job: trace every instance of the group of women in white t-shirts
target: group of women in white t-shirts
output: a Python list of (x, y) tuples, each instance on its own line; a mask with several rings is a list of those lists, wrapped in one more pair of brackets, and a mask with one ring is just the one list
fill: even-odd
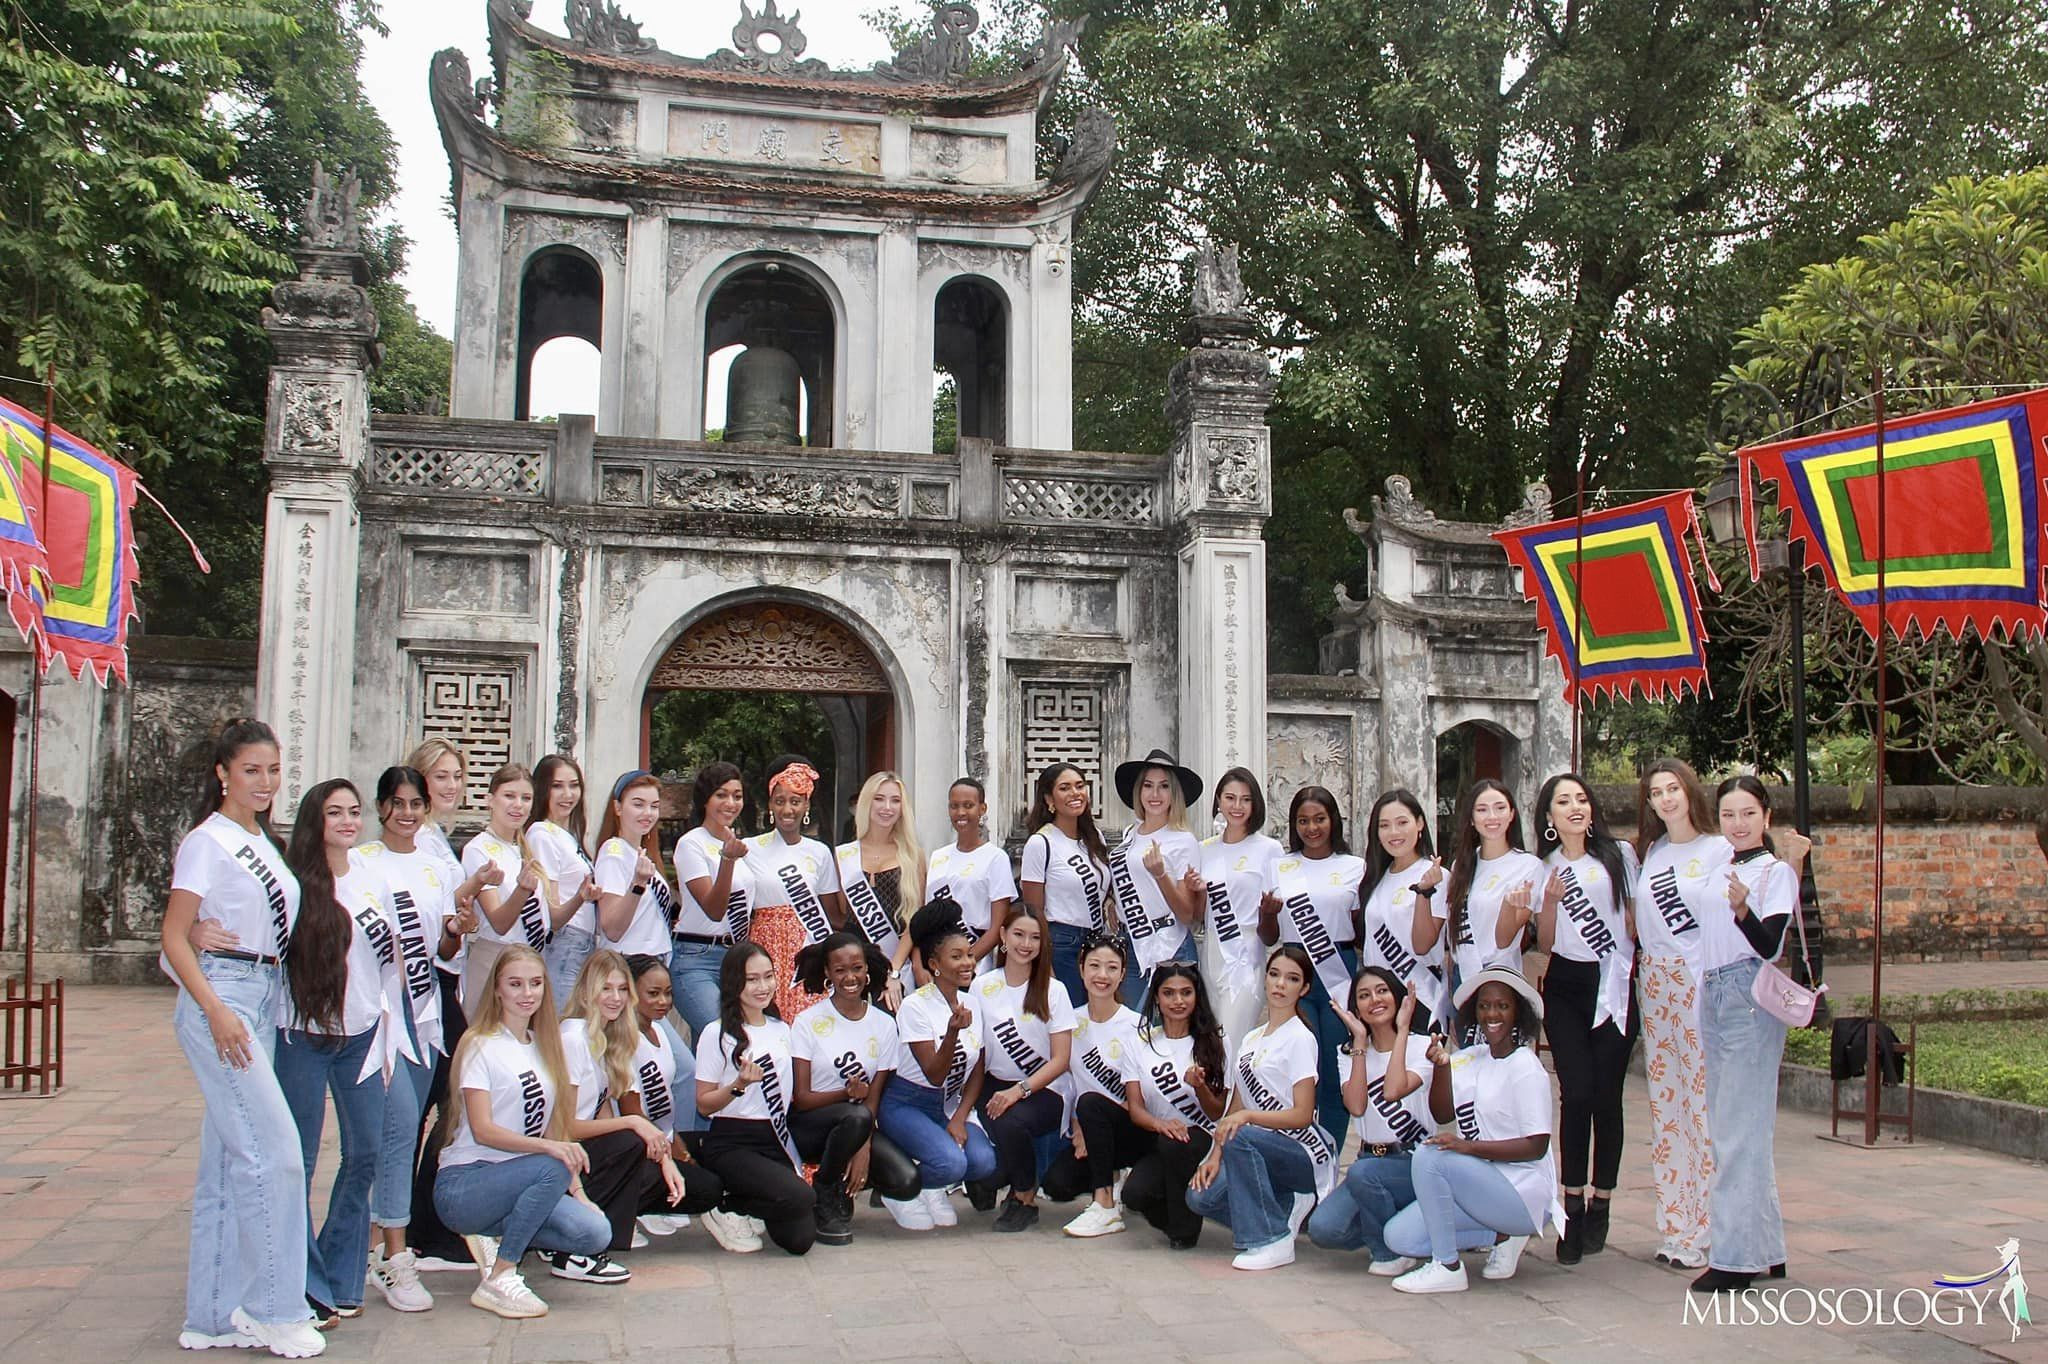
[[(180, 985), (175, 1024), (206, 1101), (183, 1347), (260, 1345), (289, 1358), (320, 1353), (324, 1330), (360, 1313), (369, 1286), (400, 1312), (431, 1309), (421, 1268), (474, 1267), (472, 1304), (513, 1320), (548, 1311), (520, 1273), (530, 1250), (554, 1277), (600, 1285), (630, 1280), (619, 1254), (694, 1225), (728, 1253), (848, 1244), (862, 1193), (913, 1233), (958, 1224), (957, 1189), (1003, 1233), (1035, 1227), (1042, 1199), (1083, 1204), (1062, 1229), (1077, 1239), (1123, 1232), (1133, 1210), (1181, 1251), (1198, 1245), (1205, 1219), (1228, 1227), (1240, 1270), (1290, 1264), (1298, 1241), (1368, 1253), (1367, 1269), (1407, 1293), (1466, 1288), (1461, 1251), (1485, 1250), (1485, 1277), (1511, 1276), (1529, 1240), (1553, 1228), (1560, 1264), (1604, 1249), (1620, 1154), (1622, 1078), (1639, 1029), (1649, 1035), (1660, 1263), (1701, 1269), (1700, 1292), (1785, 1272), (1770, 1142), (1783, 1027), (1749, 1001), (1758, 968), (1781, 952), (1806, 841), (1770, 852), (1768, 793), (1749, 776), (1723, 782), (1715, 806), (1683, 762), (1661, 760), (1643, 777), (1636, 847), (1614, 840), (1581, 777), (1551, 777), (1537, 802), (1543, 858), (1526, 849), (1512, 792), (1483, 780), (1462, 793), (1449, 863), (1437, 857), (1421, 802), (1402, 789), (1375, 800), (1363, 858), (1350, 852), (1338, 799), (1318, 785), (1296, 790), (1275, 841), (1257, 778), (1236, 768), (1215, 783), (1206, 840), (1188, 828), (1204, 782), (1160, 749), (1116, 769), (1116, 791), (1134, 818), (1112, 848), (1097, 827), (1087, 774), (1061, 762), (1038, 776), (1018, 869), (988, 834), (984, 790), (965, 777), (946, 793), (953, 842), (926, 856), (900, 776), (870, 775), (855, 802), (855, 839), (834, 849), (807, 835), (818, 772), (794, 755), (769, 766), (766, 833), (738, 833), (748, 797), (738, 768), (712, 762), (695, 775), (688, 831), (663, 855), (661, 782), (632, 770), (604, 790), (596, 837), (586, 839), (583, 772), (563, 754), (489, 775), (482, 828), (456, 856), (443, 828), (465, 804), (464, 755), (437, 740), (380, 776), (369, 811), (345, 779), (307, 791), (283, 849), (269, 831), (279, 752), (268, 728), (244, 719), (219, 733), (198, 824), (179, 846), (163, 930), (164, 964)], [(307, 1199), (330, 1095), (342, 1151), (322, 1225), (312, 1227)], [(1546, 954), (1540, 987), (1521, 974), (1529, 946)]]

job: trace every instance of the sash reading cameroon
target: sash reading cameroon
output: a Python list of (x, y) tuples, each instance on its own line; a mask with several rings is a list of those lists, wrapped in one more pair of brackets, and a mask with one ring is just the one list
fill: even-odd
[(823, 940), (831, 932), (829, 918), (809, 883), (798, 868), (792, 864), (784, 863), (777, 868), (777, 877), (793, 909), (805, 929), (807, 944), (814, 944)]

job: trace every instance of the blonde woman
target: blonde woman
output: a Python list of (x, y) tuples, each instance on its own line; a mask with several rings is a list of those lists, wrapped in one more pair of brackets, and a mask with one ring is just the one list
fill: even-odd
[(476, 1004), (470, 1028), (451, 1065), (451, 1085), (461, 1100), (450, 1104), (433, 1201), (443, 1222), (466, 1239), (482, 1275), (471, 1304), (510, 1320), (546, 1315), (547, 1305), (526, 1286), (517, 1266), (532, 1247), (593, 1257), (603, 1253), (612, 1236), (606, 1217), (583, 1196), (580, 1179), (589, 1169), (588, 1155), (569, 1136), (574, 1094), (541, 953), (521, 944), (509, 944), (495, 957)]
[(1144, 758), (1122, 763), (1114, 772), (1119, 797), (1138, 817), (1109, 859), (1111, 893), (1137, 968), (1125, 978), (1124, 1003), (1134, 1006), (1143, 1000), (1153, 970), (1168, 960), (1194, 960), (1189, 929), (1206, 903), (1206, 885), (1201, 876), (1202, 847), (1188, 827), (1187, 809), (1203, 792), (1202, 778), (1156, 747)]
[(902, 973), (912, 948), (903, 930), (908, 916), (924, 903), (925, 857), (915, 833), (915, 822), (902, 777), (884, 770), (866, 778), (855, 801), (856, 841), (838, 846), (835, 852), (842, 904), (851, 927), (889, 956), (892, 970), (885, 1001), (893, 1011), (901, 1002), (903, 991)]

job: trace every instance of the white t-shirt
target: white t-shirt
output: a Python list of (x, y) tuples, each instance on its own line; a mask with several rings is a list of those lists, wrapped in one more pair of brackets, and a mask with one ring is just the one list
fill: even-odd
[[(765, 1077), (712, 1116), (737, 1119), (771, 1120), (771, 1099), (779, 1095), (785, 1122), (791, 1087), (792, 1032), (785, 1023), (769, 1017), (761, 1025), (746, 1026), (747, 1056), (763, 1070)], [(738, 1067), (719, 1021), (708, 1023), (696, 1046), (696, 1080), (728, 1087), (738, 1080)]]
[[(579, 891), (591, 871), (591, 863), (581, 843), (566, 830), (550, 821), (542, 820), (529, 825), (525, 832), (526, 845), (552, 884), (552, 898), (557, 902), (565, 901)], [(596, 905), (586, 902), (579, 907), (562, 927), (596, 934)]]
[(397, 853), (381, 842), (372, 842), (354, 850), (353, 855), (375, 870), (381, 882), (386, 908), (403, 955), (402, 969), (405, 997), (421, 1047), (445, 1053), (438, 986), (432, 964), (437, 961), (445, 921), (453, 912), (454, 883), (446, 878), (460, 870), (452, 858), (444, 860), (429, 851), (423, 837), (410, 853)]
[[(433, 861), (447, 890), (448, 898), (444, 914), (453, 915), (456, 911), (453, 899), (454, 891), (465, 879), (460, 858), (456, 855), (444, 831), (435, 824), (423, 824), (416, 838), (416, 849)], [(432, 940), (436, 949), (436, 967), (443, 972), (461, 978), (469, 940), (465, 937), (453, 957), (444, 960), (438, 957), (438, 938)]]
[(564, 1018), (559, 1024), (565, 1063), (576, 1096), (574, 1115), (579, 1120), (593, 1120), (612, 1097), (600, 1053), (601, 1041), (594, 1043), (590, 1037), (587, 1020), (580, 1018)]
[(1085, 1009), (1075, 1010), (1069, 1074), (1075, 1079), (1075, 1101), (1089, 1093), (1098, 1093), (1120, 1104), (1127, 1100), (1124, 1087), (1126, 1062), (1133, 1049), (1140, 1020), (1133, 1009), (1119, 1005), (1115, 1014), (1105, 1022), (1095, 1022)]
[(675, 845), (674, 853), (681, 909), (674, 931), (679, 936), (743, 939), (755, 900), (755, 882), (744, 857), (732, 863), (726, 906), (701, 907), (689, 887), (691, 882), (704, 877), (715, 883), (722, 857), (720, 840), (701, 825), (688, 831)]
[[(1455, 1124), (1460, 1135), (1471, 1141), (1496, 1141), (1552, 1133), (1555, 1099), (1551, 1078), (1530, 1046), (1517, 1046), (1506, 1057), (1494, 1058), (1489, 1045), (1482, 1043), (1458, 1051), (1450, 1059)], [(1542, 1157), (1529, 1161), (1497, 1163), (1497, 1168), (1508, 1178), (1540, 1231), (1547, 1221), (1564, 1226), (1563, 1210), (1557, 1196), (1553, 1144)]]
[(261, 956), (281, 956), (288, 947), (302, 892), (279, 849), (260, 833), (252, 834), (216, 811), (187, 834), (179, 844), (172, 873), (172, 889), (190, 892), (200, 899), (196, 918), (216, 922), (238, 937), (238, 950)]
[[(1490, 966), (1501, 965), (1520, 971), (1523, 957), (1519, 936), (1506, 947), (1497, 946), (1499, 917), (1504, 899), (1525, 882), (1529, 886), (1531, 911), (1539, 908), (1546, 875), (1542, 861), (1524, 850), (1511, 849), (1498, 858), (1477, 860), (1452, 952), (1461, 978), (1468, 979)], [(1448, 921), (1448, 894), (1442, 890), (1431, 901), (1432, 916)]]
[[(673, 922), (680, 910), (680, 902), (664, 875), (658, 874), (648, 879), (622, 936), (615, 940), (600, 934), (600, 945), (627, 955), (639, 954), (666, 956), (669, 952)], [(641, 849), (616, 836), (603, 845), (592, 873), (601, 894), (630, 894), (636, 879)]]
[[(386, 903), (385, 888), (375, 866), (351, 850), (349, 872), (335, 882), (335, 899), (351, 921), (341, 1031), (352, 1038), (379, 1025), (389, 1007), (395, 1019), (401, 1003), (397, 937)], [(310, 1025), (296, 1016), (289, 989), (282, 994), (280, 1026), (304, 1030)]]
[(1564, 894), (1554, 916), (1553, 957), (1599, 965), (1599, 997), (1593, 1022), (1596, 1027), (1611, 1020), (1618, 1029), (1626, 1026), (1635, 947), (1622, 909), (1634, 879), (1636, 859), (1629, 845), (1619, 844), (1629, 883), (1618, 887), (1591, 851), (1575, 860), (1566, 857), (1561, 847), (1546, 860), (1546, 873), (1563, 870)]
[[(1749, 891), (1748, 906), (1751, 916), (1764, 919), (1800, 912), (1800, 880), (1790, 865), (1765, 852), (1742, 861), (1738, 854), (1709, 881), (1708, 894), (1702, 906), (1701, 970), (1705, 972), (1759, 957), (1736, 921), (1728, 896), (1727, 873), (1731, 869)], [(1788, 918), (1785, 935), (1797, 951), (1797, 929)]]
[(1177, 1039), (1168, 1037), (1163, 1030), (1146, 1029), (1134, 1034), (1122, 1060), (1122, 1078), (1139, 1082), (1145, 1109), (1160, 1121), (1181, 1121), (1189, 1126), (1213, 1133), (1217, 1121), (1204, 1110), (1194, 1088), (1185, 1082), (1185, 1073), (1193, 1061), (1194, 1036), (1190, 1035)]
[(1354, 921), (1364, 861), (1351, 854), (1334, 854), (1314, 860), (1289, 852), (1276, 864), (1277, 894), (1282, 903), (1278, 918), (1279, 941), (1299, 944), (1310, 954), (1318, 978), (1332, 999), (1345, 998), (1351, 975), (1337, 949), (1356, 944)]
[[(461, 1091), (487, 1091), (492, 1121), (504, 1129), (538, 1139), (547, 1137), (549, 1119), (558, 1096), (535, 1042), (519, 1040), (502, 1028), (469, 1047), (456, 1084)], [(440, 1152), (439, 1168), (482, 1162), (503, 1162), (523, 1153), (482, 1145), (475, 1138), (469, 1124), (466, 1099), (457, 1103), (456, 1125), (450, 1141)]]
[[(1366, 1113), (1355, 1119), (1362, 1143), (1414, 1145), (1436, 1132), (1436, 1124), (1428, 1101), (1434, 1067), (1428, 1059), (1429, 1037), (1409, 1036), (1404, 1060), (1409, 1071), (1421, 1081), (1417, 1088), (1395, 1103), (1385, 1099), (1383, 1086), (1391, 1054), (1377, 1051), (1369, 1041), (1364, 1045), (1368, 1101)], [(1344, 1061), (1343, 1074), (1348, 1078), (1356, 1057)]]
[(1675, 844), (1660, 836), (1648, 850), (1636, 883), (1635, 918), (1637, 941), (1647, 956), (1682, 957), (1697, 975), (1703, 911), (1713, 882), (1723, 882), (1732, 852), (1726, 840), (1718, 835), (1698, 835), (1683, 844)]
[(1009, 858), (1002, 846), (985, 840), (970, 852), (960, 852), (957, 842), (933, 852), (928, 861), (926, 899), (936, 898), (940, 890), (946, 890), (961, 907), (963, 923), (978, 935), (990, 928), (993, 903), (998, 900), (1014, 900), (1018, 894)]
[(870, 1084), (894, 1063), (897, 1051), (897, 1022), (885, 1011), (871, 1002), (857, 1021), (842, 1015), (829, 998), (819, 1001), (800, 1014), (792, 1028), (792, 1056), (807, 1061), (811, 1091), (823, 1094), (845, 1092), (849, 1076), (856, 1076)]
[[(1367, 895), (1363, 910), (1364, 934), (1361, 943), (1361, 965), (1381, 965), (1402, 981), (1416, 984), (1420, 1002), (1436, 1019), (1447, 1016), (1449, 996), (1444, 969), (1444, 946), (1441, 933), (1428, 952), (1418, 954), (1414, 949), (1415, 884), (1430, 871), (1431, 862), (1420, 857), (1403, 870), (1389, 869)], [(1443, 894), (1442, 879), (1436, 888), (1437, 897)]]
[(1219, 834), (1201, 843), (1201, 869), (1207, 888), (1204, 930), (1233, 985), (1241, 991), (1255, 988), (1262, 962), (1257, 930), (1259, 910), (1263, 896), (1277, 888), (1277, 865), (1285, 854), (1280, 844), (1268, 835), (1254, 833), (1235, 843), (1226, 843)]
[(650, 1041), (642, 1032), (632, 1062), (643, 1116), (664, 1134), (674, 1133), (677, 1108), (674, 1091), (674, 1082), (677, 1069), (676, 1058), (666, 1034), (662, 1034), (659, 1041)]
[(1008, 985), (1005, 972), (995, 971), (977, 977), (970, 990), (977, 996), (988, 1049), (988, 1075), (1005, 1085), (1017, 1083), (1052, 1060), (1051, 1034), (1073, 1032), (1076, 1020), (1064, 985), (1056, 978), (1048, 981), (1047, 1000), (1048, 1018), (1040, 1018), (1024, 1011), (1027, 985)]
[(831, 850), (818, 840), (804, 837), (792, 843), (774, 830), (747, 840), (748, 852), (745, 861), (754, 878), (757, 908), (791, 905), (806, 930), (808, 943), (819, 942), (832, 931), (822, 898), (840, 889), (836, 860)]
[(1111, 887), (1120, 920), (1131, 937), (1139, 969), (1149, 973), (1179, 944), (1185, 930), (1156, 879), (1143, 865), (1147, 846), (1156, 844), (1165, 864), (1167, 877), (1178, 882), (1201, 861), (1200, 843), (1191, 832), (1167, 828), (1141, 835), (1134, 825), (1110, 856)]
[[(904, 998), (896, 1019), (898, 1042), (891, 1083), (909, 1083), (933, 1089), (911, 1046), (913, 1042), (942, 1043), (954, 1008), (935, 984), (926, 984)], [(943, 1108), (949, 1119), (957, 1111), (967, 1081), (982, 1051), (985, 1029), (979, 1006), (979, 998), (972, 989), (960, 991), (958, 997), (972, 1015), (969, 1025), (957, 1034), (952, 1065), (941, 1087), (944, 1098)]]
[[(1314, 1081), (1318, 1078), (1319, 1055), (1316, 1037), (1296, 1015), (1269, 1035), (1265, 1023), (1254, 1029), (1241, 1041), (1232, 1071), (1233, 1088), (1241, 1106), (1258, 1112), (1277, 1112), (1293, 1106), (1295, 1086), (1302, 1080)], [(1318, 1197), (1327, 1197), (1335, 1186), (1337, 1148), (1332, 1137), (1312, 1121), (1305, 1127), (1281, 1130), (1281, 1134), (1299, 1143), (1314, 1163)]]
[(518, 844), (503, 841), (487, 829), (471, 840), (463, 850), (462, 865), (465, 876), (474, 875), (487, 861), (496, 864), (502, 872), (502, 880), (495, 886), (486, 888), (486, 892), (496, 896), (501, 906), (515, 899), (522, 901), (518, 915), (507, 932), (498, 932), (484, 911), (481, 892), (477, 906), (479, 922), (476, 938), (488, 942), (522, 944), (537, 952), (544, 950), (552, 937), (551, 917), (542, 899), (542, 892), (538, 886), (530, 897), (515, 884), (523, 866), (523, 858)]
[(1065, 835), (1055, 824), (1048, 824), (1029, 836), (1023, 849), (1020, 883), (1042, 883), (1046, 918), (1052, 923), (1082, 929), (1105, 927), (1109, 910), (1108, 868), (1090, 855), (1084, 844)]

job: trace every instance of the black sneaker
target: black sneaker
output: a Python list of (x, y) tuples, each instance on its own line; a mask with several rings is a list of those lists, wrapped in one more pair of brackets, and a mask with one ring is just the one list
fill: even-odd
[(815, 1209), (816, 1239), (819, 1243), (831, 1245), (847, 1245), (853, 1241), (852, 1223), (854, 1210), (852, 1200), (843, 1191), (827, 1189), (818, 1191)]
[(976, 1181), (968, 1181), (964, 1186), (973, 1208), (978, 1211), (986, 1212), (995, 1208), (998, 1190), (998, 1186), (992, 1182)]
[(608, 1255), (585, 1256), (554, 1252), (546, 1255), (552, 1276), (570, 1280), (601, 1284), (618, 1284), (629, 1281), (632, 1273), (623, 1266), (611, 1261)]
[(1005, 1200), (993, 1223), (993, 1230), (999, 1233), (1017, 1233), (1026, 1231), (1036, 1226), (1039, 1220), (1039, 1209), (1034, 1205), (1025, 1205), (1013, 1197)]

